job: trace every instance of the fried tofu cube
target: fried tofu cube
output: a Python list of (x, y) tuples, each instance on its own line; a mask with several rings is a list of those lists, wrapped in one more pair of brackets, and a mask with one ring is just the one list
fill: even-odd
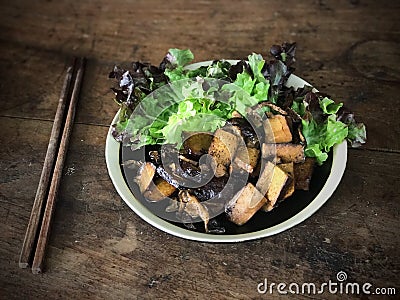
[(236, 155), (233, 162), (231, 166), (231, 173), (238, 170), (243, 170), (249, 173), (252, 173), (256, 166), (259, 158), (260, 152), (259, 150), (255, 148), (247, 147), (244, 145), (240, 145), (237, 150)]
[(282, 190), (281, 195), (280, 193), (279, 199), (283, 200), (289, 197), (294, 193), (295, 189), (295, 185), (294, 168), (294, 164), (292, 161), (291, 163), (279, 164), (278, 167), (284, 171), (289, 175), (289, 177), (285, 186)]
[(262, 157), (270, 159), (277, 163), (288, 163), (292, 162), (295, 163), (299, 163), (304, 162), (305, 158), (304, 150), (304, 146), (300, 144), (285, 143), (283, 144), (268, 144), (264, 143), (262, 146)]
[(289, 177), (287, 173), (282, 170), (279, 166), (275, 166), (273, 170), (273, 173), (270, 185), (267, 192), (267, 198), (269, 202), (272, 206), (274, 206), (277, 200)]
[(258, 190), (263, 194), (265, 193), (265, 198), (267, 199), (267, 203), (263, 207), (264, 210), (269, 211), (273, 208), (279, 197), (289, 178), (289, 175), (278, 166), (273, 164), (272, 162), (268, 161), (260, 175), (259, 180), (256, 185)]
[(288, 123), (284, 115), (272, 115), (263, 122), (264, 126), (265, 138), (267, 142), (274, 143), (288, 143), (292, 141), (292, 134)]
[(257, 189), (264, 195), (266, 195), (272, 180), (273, 172), (274, 172), (275, 164), (269, 161), (267, 161), (264, 167), (260, 173), (260, 175), (256, 184)]
[(267, 201), (263, 195), (250, 183), (249, 183), (239, 191), (226, 205), (225, 210), (230, 220), (234, 223), (238, 225), (242, 225), (246, 223)]
[[(217, 165), (217, 170), (225, 169), (222, 167), (227, 167), (230, 165), (231, 161), (234, 156), (239, 143), (239, 137), (236, 135), (222, 129), (218, 129), (215, 133), (209, 149), (208, 153), (214, 158)], [(220, 177), (226, 174), (226, 172), (221, 172), (215, 175), (218, 177)]]

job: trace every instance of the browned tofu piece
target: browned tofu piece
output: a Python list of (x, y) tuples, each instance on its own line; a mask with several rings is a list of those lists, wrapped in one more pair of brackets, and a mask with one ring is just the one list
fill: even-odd
[(313, 172), (315, 163), (315, 159), (313, 158), (307, 157), (303, 163), (294, 164), (295, 189), (308, 190), (309, 190), (309, 186)]
[(292, 136), (291, 131), (285, 116), (281, 115), (272, 115), (266, 120), (264, 120), (264, 130), (266, 137), (266, 141), (270, 143), (288, 143), (292, 141)]
[(267, 192), (266, 196), (269, 202), (272, 206), (274, 206), (278, 198), (288, 179), (289, 175), (285, 172), (278, 166), (274, 166), (273, 173), (270, 185)]
[[(221, 170), (229, 166), (231, 162), (232, 157), (234, 157), (237, 148), (239, 143), (239, 137), (232, 133), (226, 131), (222, 129), (218, 129), (215, 133), (209, 149), (208, 153), (214, 158), (217, 165), (217, 170)], [(217, 177), (220, 177), (226, 174), (226, 170), (225, 172), (221, 172), (216, 174)]]
[(285, 143), (283, 144), (265, 144), (265, 142), (262, 146), (262, 157), (270, 159), (277, 163), (291, 163), (289, 162), (297, 163), (304, 162), (305, 158), (304, 150), (304, 146), (300, 144)]
[(183, 135), (184, 140), (183, 144), (183, 148), (187, 151), (188, 154), (196, 156), (200, 156), (206, 153), (207, 153), (208, 150), (212, 141), (213, 137), (210, 133), (202, 132), (185, 132)]
[(143, 194), (146, 199), (150, 201), (155, 202), (160, 201), (170, 196), (175, 192), (176, 188), (163, 179), (161, 178), (157, 178), (154, 183), (151, 183), (147, 189)]
[(230, 220), (234, 223), (238, 225), (242, 225), (246, 223), (267, 201), (259, 191), (250, 183), (249, 183), (239, 191), (226, 205), (225, 210)]
[(235, 111), (232, 112), (232, 118), (243, 118), (243, 117), (239, 112), (235, 110)]
[(266, 205), (264, 205), (263, 209), (268, 211), (272, 209), (277, 201), (279, 197), (289, 178), (289, 175), (278, 166), (273, 164), (272, 162), (267, 162), (263, 170), (260, 175), (259, 180), (256, 185), (258, 190), (263, 194), (265, 193), (265, 197), (267, 201)]
[(261, 157), (264, 159), (266, 159), (273, 162), (275, 164), (281, 163), (281, 159), (277, 156), (276, 151), (276, 144), (272, 144), (264, 143), (261, 146)]
[(156, 169), (154, 165), (149, 162), (145, 162), (139, 169), (137, 175), (134, 180), (138, 185), (141, 193), (144, 193), (149, 186), (152, 181), (155, 174)]
[(255, 148), (247, 147), (244, 145), (240, 145), (236, 151), (236, 155), (233, 162), (231, 166), (232, 167), (231, 172), (237, 170), (243, 170), (249, 173), (252, 173), (256, 166), (259, 158), (260, 152), (259, 150)]
[(262, 210), (266, 212), (267, 212), (271, 211), (274, 207), (271, 203), (267, 201), (262, 207), (261, 210)]
[(272, 180), (274, 170), (275, 166), (272, 162), (268, 161), (260, 173), (260, 175), (256, 184), (257, 189), (264, 195), (266, 195)]
[(281, 199), (283, 200), (289, 197), (294, 193), (295, 189), (294, 167), (294, 162), (290, 162), (292, 163), (280, 164), (277, 166), (289, 175), (289, 177), (285, 186), (282, 190), (281, 195), (280, 193), (279, 199)]

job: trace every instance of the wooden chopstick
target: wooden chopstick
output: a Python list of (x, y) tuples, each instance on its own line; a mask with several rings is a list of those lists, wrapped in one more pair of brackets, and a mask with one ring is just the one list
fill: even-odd
[[(68, 146), (72, 130), (76, 107), (82, 82), (85, 66), (85, 58), (79, 60), (75, 59), (73, 66), (68, 68), (61, 93), (54, 122), (39, 185), (36, 194), (22, 248), (18, 265), (22, 268), (27, 268), (33, 258), (32, 271), (35, 275), (43, 271), (43, 262), (45, 255), (46, 247), (49, 236), (51, 223), (59, 187)], [(69, 101), (67, 117), (64, 118), (66, 108)], [(45, 206), (44, 213), (42, 207)]]
[(77, 72), (70, 103), (61, 140), (56, 162), (51, 183), (41, 227), (39, 235), (35, 254), (32, 266), (32, 273), (37, 274), (43, 271), (43, 260), (44, 260), (47, 243), (49, 237), (51, 222), (59, 187), (68, 146), (72, 130), (78, 98), (82, 81), (85, 65), (85, 59), (81, 58), (79, 62), (79, 67)]
[(46, 198), (50, 183), (51, 176), (58, 149), (59, 141), (67, 103), (69, 98), (69, 93), (71, 85), (75, 62), (74, 64), (67, 69), (67, 73), (63, 85), (51, 133), (49, 142), (41, 175), (35, 198), (31, 212), (30, 218), (24, 239), (19, 261), (19, 266), (22, 268), (27, 268), (31, 260), (33, 251), (35, 246), (35, 241), (37, 234), (41, 216), (42, 208)]

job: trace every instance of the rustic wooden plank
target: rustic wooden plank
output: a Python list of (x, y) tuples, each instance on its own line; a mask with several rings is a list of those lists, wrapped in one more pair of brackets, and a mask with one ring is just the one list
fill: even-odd
[[(0, 116), (5, 116), (46, 120), (53, 120), (63, 81), (63, 76), (71, 60), (69, 56), (43, 50), (23, 47), (17, 44), (0, 44), (0, 58), (1, 80), (3, 97), (0, 103)], [(104, 63), (92, 59), (88, 64), (82, 90), (82, 100), (79, 104), (76, 119), (77, 123), (102, 124), (106, 125), (110, 123), (116, 111), (116, 105), (112, 99), (113, 95), (110, 89), (112, 83), (107, 77), (114, 64), (110, 62)]]
[(0, 43), (0, 60), (2, 99), (0, 102), (0, 115), (5, 116), (13, 116), (52, 120), (54, 117), (67, 66), (72, 61), (48, 51), (37, 50), (27, 47), (19, 45), (19, 46), (6, 43)]
[(9, 118), (2, 117), (0, 125), (11, 129), (0, 135), (1, 148), (0, 177), (1, 204), (0, 215), (5, 217), (0, 224), (0, 259), (0, 281), (3, 294), (18, 297), (43, 297), (44, 294), (62, 298), (126, 298), (135, 297), (152, 299), (174, 294), (177, 299), (201, 298), (206, 294), (214, 298), (227, 299), (233, 297), (244, 299), (252, 299), (258, 296), (256, 287), (265, 277), (271, 282), (310, 282), (321, 283), (330, 279), (334, 280), (337, 272), (341, 270), (347, 272), (350, 281), (369, 282), (381, 287), (398, 286), (399, 282), (398, 238), (399, 192), (391, 187), (399, 185), (399, 154), (374, 151), (350, 150), (347, 171), (337, 191), (321, 210), (302, 224), (279, 235), (257, 241), (235, 244), (208, 244), (188, 241), (168, 235), (146, 224), (127, 207), (116, 193), (108, 176), (104, 160), (104, 138), (108, 128), (76, 124), (74, 128), (55, 216), (46, 263), (47, 269), (43, 276), (35, 277), (17, 267), (18, 255), (40, 171), (39, 157), (44, 155), (51, 126), (50, 122)]
[(1, 14), (2, 22), (1, 29), (3, 40), (15, 40), (47, 49), (56, 49), (60, 52), (71, 53), (82, 56), (94, 56), (103, 59), (122, 61), (134, 55), (143, 59), (156, 60), (163, 55), (167, 46), (191, 47), (199, 55), (199, 59), (228, 56), (234, 58), (240, 55), (247, 55), (248, 50), (261, 51), (272, 42), (291, 39), (297, 39), (304, 42), (304, 49), (316, 49), (315, 44), (326, 43), (318, 52), (328, 53), (357, 40), (376, 38), (376, 33), (382, 40), (398, 35), (398, 19), (389, 13), (399, 9), (399, 3), (392, 1), (338, 1), (311, 1), (301, 2), (293, 0), (287, 1), (284, 6), (280, 2), (250, 1), (233, 1), (229, 2), (204, 0), (200, 2), (182, 1), (176, 0), (165, 2), (155, 0), (128, 2), (121, 0), (112, 3), (102, 0), (94, 4), (89, 1), (82, 1), (78, 3), (67, 1), (48, 2), (44, 0), (30, 3), (21, 0), (2, 4)]

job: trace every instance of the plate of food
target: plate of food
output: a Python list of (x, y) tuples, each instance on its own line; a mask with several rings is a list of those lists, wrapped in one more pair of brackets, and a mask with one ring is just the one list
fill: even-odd
[(329, 199), (339, 184), (345, 170), (348, 144), (358, 146), (366, 141), (365, 125), (356, 122), (352, 113), (293, 73), (293, 67), (296, 44), (286, 43), (272, 46), (270, 51), (271, 59), (266, 61), (260, 54), (251, 53), (246, 60), (219, 60), (191, 63), (194, 58), (190, 50), (170, 49), (159, 66), (134, 61), (130, 68), (124, 69), (116, 66), (110, 74), (117, 84), (112, 90), (120, 107), (112, 122), (107, 136), (105, 156), (109, 175), (119, 195), (138, 216), (158, 229), (182, 238), (207, 242), (238, 242), (270, 236), (295, 226), (311, 216)]

